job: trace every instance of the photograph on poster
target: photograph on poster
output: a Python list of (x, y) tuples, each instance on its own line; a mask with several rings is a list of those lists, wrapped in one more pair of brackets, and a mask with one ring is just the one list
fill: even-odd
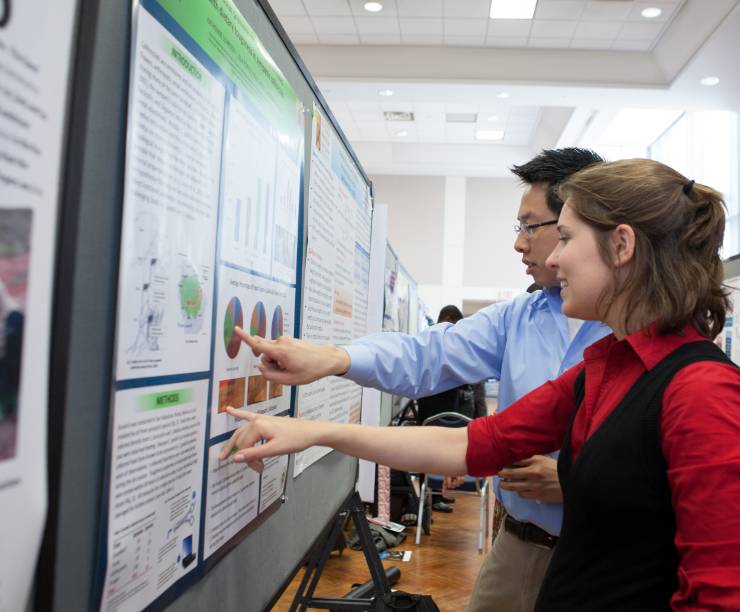
[(21, 361), (30, 257), (30, 239), (32, 220), (32, 211), (28, 209), (0, 209), (0, 462), (16, 456), (19, 409), (18, 399), (21, 370)]

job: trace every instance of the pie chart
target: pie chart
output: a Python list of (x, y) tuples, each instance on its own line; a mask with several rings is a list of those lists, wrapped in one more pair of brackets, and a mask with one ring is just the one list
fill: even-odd
[(230, 301), (227, 307), (224, 318), (224, 344), (227, 355), (232, 359), (236, 358), (241, 346), (241, 339), (234, 331), (235, 326), (243, 327), (243, 313), (242, 306), (238, 298), (233, 297)]
[(262, 302), (257, 302), (252, 313), (250, 328), (250, 335), (255, 336), (266, 337), (266, 324), (267, 326), (265, 308)]
[(277, 305), (275, 309), (273, 314), (271, 326), (271, 337), (273, 340), (278, 338), (283, 335), (283, 314), (281, 306)]

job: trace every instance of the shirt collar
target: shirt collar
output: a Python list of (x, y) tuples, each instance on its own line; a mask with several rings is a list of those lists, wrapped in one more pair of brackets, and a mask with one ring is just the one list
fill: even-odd
[(706, 339), (696, 329), (693, 325), (688, 324), (679, 332), (674, 332), (662, 335), (658, 330), (660, 322), (656, 321), (650, 325), (628, 336), (620, 342), (613, 333), (595, 343), (584, 352), (584, 357), (590, 360), (604, 357), (615, 344), (622, 342), (628, 344), (640, 360), (647, 371), (651, 370), (661, 361), (676, 349), (685, 344)]
[(553, 287), (546, 287), (538, 292), (532, 303), (532, 309), (549, 309), (557, 313), (562, 313), (562, 300), (560, 294), (560, 286), (555, 286)]

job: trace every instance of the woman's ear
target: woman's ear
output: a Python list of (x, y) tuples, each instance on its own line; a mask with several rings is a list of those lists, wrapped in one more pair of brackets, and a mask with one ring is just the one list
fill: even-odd
[(612, 231), (612, 249), (615, 267), (620, 268), (632, 261), (634, 256), (635, 244), (635, 233), (631, 226), (624, 224), (620, 224)]

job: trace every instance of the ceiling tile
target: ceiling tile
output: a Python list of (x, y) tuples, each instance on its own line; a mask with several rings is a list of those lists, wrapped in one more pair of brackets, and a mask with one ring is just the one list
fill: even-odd
[(441, 121), (441, 120), (445, 112), (445, 104), (437, 102), (418, 102), (414, 104), (414, 112), (420, 117), (424, 117), (426, 121), (434, 118)]
[(280, 16), (302, 16), (306, 15), (303, 5), (301, 0), (271, 0), (270, 4), (275, 13)]
[(530, 31), (530, 36), (540, 38), (571, 38), (573, 34), (578, 22), (574, 21), (535, 20)]
[(398, 15), (404, 17), (442, 17), (443, 13), (443, 5), (442, 0), (399, 0), (397, 7)]
[(518, 19), (512, 20), (497, 19), (493, 20), (489, 20), (488, 31), (488, 36), (515, 37), (521, 37), (529, 35), (532, 20)]
[(357, 16), (384, 17), (395, 17), (397, 14), (397, 5), (396, 0), (381, 0), (383, 7), (382, 11), (375, 13), (368, 12), (364, 9), (364, 5), (368, 0), (349, 0), (352, 13)]
[(350, 111), (353, 117), (358, 124), (362, 123), (375, 122), (382, 122), (383, 118), (382, 111), (378, 110), (374, 112), (366, 111), (358, 111), (351, 107), (350, 106)]
[(586, 3), (584, 0), (550, 0), (546, 2), (539, 0), (535, 14), (535, 19), (579, 19)]
[(479, 36), (484, 37), (486, 33), (487, 21), (479, 19), (466, 19), (450, 18), (444, 20), (444, 32), (446, 36)]
[(320, 37), (324, 34), (355, 34), (356, 32), (354, 21), (352, 17), (313, 17), (312, 19), (316, 32)]
[(414, 35), (402, 34), (402, 44), (413, 46), (425, 46), (442, 45), (444, 41), (444, 37), (441, 34), (437, 35)]
[(451, 46), (457, 46), (474, 47), (483, 46), (485, 43), (485, 35), (473, 36), (453, 36), (447, 35), (444, 39), (446, 45)]
[(348, 0), (303, 0), (304, 4), (309, 15), (314, 16), (323, 16), (330, 15), (339, 16), (346, 15), (348, 16), (352, 14)]
[(295, 34), (314, 34), (314, 29), (311, 21), (308, 17), (294, 16), (285, 16), (280, 19), (280, 21), (284, 28), (291, 36)]
[(347, 102), (347, 106), (353, 113), (358, 112), (368, 113), (372, 112), (376, 113), (380, 116), (381, 109), (380, 102), (377, 100), (367, 101), (369, 100), (353, 100)]
[(619, 39), (642, 40), (655, 40), (659, 35), (664, 25), (660, 23), (643, 23), (631, 22), (624, 24), (619, 35)]
[(444, 0), (444, 17), (466, 17), (488, 19), (490, 7), (490, 0)]
[(345, 113), (349, 113), (349, 108), (346, 102), (339, 100), (334, 100), (330, 102), (330, 107), (334, 115)]
[(360, 40), (362, 44), (375, 45), (401, 45), (401, 39), (400, 34), (387, 35), (365, 34), (360, 34)]
[(485, 44), (486, 46), (501, 47), (527, 47), (528, 38), (524, 37), (510, 37), (506, 38), (502, 37), (492, 37), (490, 36), (486, 38)]
[(570, 39), (568, 38), (558, 38), (536, 37), (530, 37), (528, 44), (529, 47), (536, 48), (568, 48)]
[(593, 39), (585, 38), (575, 38), (571, 40), (570, 47), (576, 49), (588, 49), (593, 50), (606, 49), (610, 49), (613, 41), (611, 38)]
[(436, 18), (400, 18), (400, 26), (402, 35), (427, 35), (431, 34), (436, 35), (443, 35), (443, 20)]
[(318, 37), (314, 33), (310, 34), (290, 34), (291, 41), (295, 44), (318, 44)]
[(609, 1), (601, 0), (597, 1), (593, 0), (589, 0), (586, 5), (581, 19), (590, 20), (622, 20), (626, 19), (632, 7), (633, 2), (628, 2), (616, 0)]
[(612, 45), (612, 50), (637, 51), (648, 51), (652, 49), (653, 43), (651, 40), (641, 40), (617, 39)]
[(367, 34), (381, 34), (385, 35), (400, 34), (397, 18), (391, 17), (355, 17), (355, 24), (360, 35)]
[(328, 34), (319, 33), (318, 35), (320, 44), (350, 45), (354, 45), (359, 44), (359, 37), (355, 34), (336, 34), (326, 33)]
[(574, 38), (607, 39), (614, 39), (619, 33), (623, 25), (619, 22), (595, 21), (591, 22), (585, 21), (581, 21), (578, 25), (574, 33)]
[(461, 114), (477, 114), (479, 110), (479, 105), (476, 103), (446, 103), (444, 106), (444, 113)]
[(475, 141), (476, 124), (451, 123), (447, 123), (445, 127), (445, 132), (448, 139), (460, 142), (471, 142)]

